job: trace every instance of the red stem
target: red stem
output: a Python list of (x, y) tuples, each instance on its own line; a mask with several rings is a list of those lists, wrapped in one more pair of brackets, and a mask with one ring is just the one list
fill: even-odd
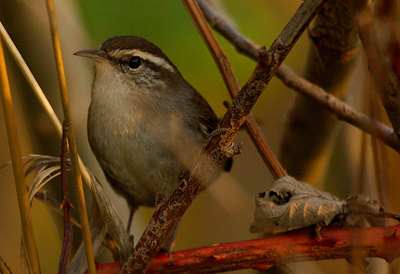
[[(400, 256), (400, 239), (396, 230), (400, 230), (400, 225), (388, 227), (348, 228), (334, 228), (326, 227), (321, 229), (321, 237), (315, 237), (315, 230), (311, 228), (303, 229), (272, 237), (216, 245), (180, 251), (172, 253), (173, 264), (166, 254), (160, 254), (153, 261), (146, 273), (212, 273), (251, 268), (262, 270), (272, 266), (291, 262), (347, 258), (380, 257), (389, 262)], [(98, 274), (106, 274), (118, 273), (120, 269), (119, 261), (98, 266)]]

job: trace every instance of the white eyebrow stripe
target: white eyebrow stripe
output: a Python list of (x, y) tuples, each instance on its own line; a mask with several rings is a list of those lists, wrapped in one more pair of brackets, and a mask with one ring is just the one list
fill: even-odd
[(147, 60), (153, 63), (170, 71), (173, 72), (175, 71), (174, 67), (164, 59), (160, 57), (150, 54), (151, 53), (141, 51), (137, 49), (125, 50), (120, 50), (118, 49), (111, 52), (110, 51), (110, 55), (111, 55), (118, 59), (125, 55), (139, 56), (140, 57), (145, 60)]

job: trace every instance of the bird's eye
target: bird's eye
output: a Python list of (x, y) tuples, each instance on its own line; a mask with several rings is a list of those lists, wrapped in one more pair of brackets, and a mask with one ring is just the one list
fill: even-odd
[(142, 59), (138, 56), (134, 56), (129, 59), (128, 64), (131, 69), (135, 69), (139, 68), (142, 62)]

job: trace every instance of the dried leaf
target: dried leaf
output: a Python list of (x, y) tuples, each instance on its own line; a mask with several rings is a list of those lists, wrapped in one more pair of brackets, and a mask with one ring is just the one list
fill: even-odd
[[(274, 234), (281, 233), (296, 229), (307, 227), (314, 225), (329, 225), (335, 220), (340, 220), (342, 225), (351, 226), (360, 225), (361, 222), (354, 217), (360, 216), (366, 220), (370, 225), (383, 225), (382, 218), (393, 218), (399, 220), (400, 216), (395, 214), (387, 213), (374, 200), (362, 195), (355, 195), (351, 196), (345, 200), (341, 200), (330, 193), (320, 191), (308, 184), (297, 180), (289, 176), (284, 176), (275, 182), (268, 193), (262, 193), (255, 199), (256, 205), (254, 216), (254, 220), (250, 228), (250, 232), (255, 233), (263, 232), (269, 234)], [(346, 217), (351, 214), (351, 218)]]
[[(92, 209), (90, 219), (90, 227), (91, 237), (94, 253), (96, 254), (100, 247), (104, 239), (107, 232), (107, 228), (106, 223), (102, 220), (97, 203), (93, 201), (92, 205)], [(82, 241), (73, 258), (68, 266), (67, 273), (70, 274), (74, 274), (85, 273), (88, 268), (85, 250), (83, 242)]]
[(250, 228), (250, 232), (255, 233), (262, 232), (270, 234), (276, 234), (313, 225), (320, 224), (329, 225), (334, 218), (339, 214), (343, 214), (343, 205), (347, 203), (341, 200), (329, 193), (319, 191), (312, 186), (303, 182), (300, 182), (289, 176), (285, 176), (276, 181), (268, 194), (264, 193), (256, 198), (256, 208), (254, 214), (254, 221)]

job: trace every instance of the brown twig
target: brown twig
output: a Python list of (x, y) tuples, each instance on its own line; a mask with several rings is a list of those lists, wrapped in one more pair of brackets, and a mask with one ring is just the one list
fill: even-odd
[(245, 37), (228, 22), (218, 13), (204, 0), (197, 0), (197, 2), (202, 11), (203, 14), (210, 25), (213, 28), (229, 41), (235, 46), (237, 51), (255, 60), (259, 59), (258, 58), (258, 53), (257, 49), (261, 47), (249, 39)]
[(54, 5), (52, 0), (46, 0), (46, 5), (48, 13), (51, 31), (53, 46), (57, 68), (57, 72), (63, 108), (65, 126), (69, 129), (68, 140), (72, 165), (75, 189), (77, 199), (80, 218), (82, 229), (83, 240), (85, 247), (86, 255), (89, 271), (92, 274), (96, 274), (95, 259), (94, 261), (93, 248), (91, 238), (86, 203), (84, 195), (81, 173), (79, 166), (79, 161), (77, 153), (77, 149), (71, 115), (70, 111), (68, 94), (63, 62), (60, 42), (58, 32), (57, 24), (54, 11)]
[[(196, 27), (207, 46), (217, 65), (232, 99), (237, 95), (240, 89), (228, 58), (222, 49), (213, 33), (212, 32), (196, 1), (190, 1), (184, 0), (182, 1), (186, 8)], [(271, 173), (275, 180), (287, 175), (286, 171), (283, 168), (268, 145), (263, 134), (251, 112), (250, 112), (245, 121), (247, 130), (258, 151)]]
[(151, 262), (157, 254), (163, 244), (171, 234), (177, 223), (202, 189), (214, 170), (224, 161), (240, 151), (240, 146), (232, 144), (233, 138), (263, 91), (267, 87), (270, 80), (299, 37), (306, 28), (314, 16), (316, 11), (325, 2), (322, 0), (311, 0), (303, 3), (294, 16), (271, 47), (268, 52), (263, 49), (259, 50), (259, 61), (250, 79), (234, 99), (231, 105), (219, 124), (220, 128), (224, 129), (221, 134), (212, 136), (203, 144), (203, 149), (196, 158), (190, 172), (184, 172), (179, 186), (167, 202), (157, 207), (148, 226), (136, 246), (134, 252), (124, 265), (121, 273), (145, 273)]
[(72, 245), (73, 234), (73, 230), (70, 213), (71, 205), (69, 200), (68, 185), (67, 164), (68, 136), (68, 129), (65, 123), (63, 123), (62, 150), (61, 148), (61, 173), (60, 177), (61, 183), (62, 188), (63, 200), (61, 207), (63, 209), (64, 221), (64, 236), (62, 250), (59, 265), (59, 274), (63, 274), (67, 273), (67, 269)]
[[(175, 262), (173, 264), (165, 254), (157, 255), (146, 274), (157, 273), (216, 273), (225, 271), (251, 268), (262, 270), (275, 265), (303, 261), (346, 258), (354, 258), (377, 257), (382, 258), (389, 262), (400, 256), (400, 239), (397, 231), (400, 229), (400, 225), (388, 227), (358, 228), (321, 228), (320, 238), (315, 237), (315, 230), (310, 228), (295, 231), (272, 237), (239, 242), (222, 244), (171, 253)], [(120, 268), (119, 262), (99, 265), (98, 274), (106, 274), (118, 273)]]
[(394, 129), (395, 134), (400, 137), (400, 67), (400, 42), (396, 28), (397, 23), (394, 20), (398, 12), (398, 5), (397, 1), (389, 0), (381, 1), (380, 6), (375, 10), (373, 2), (369, 0), (363, 1), (355, 1), (356, 6), (362, 4), (361, 11), (355, 17), (361, 41), (367, 57), (370, 71), (374, 79), (376, 87), (382, 103), (385, 109), (389, 119)]
[(31, 212), (28, 199), (27, 186), (26, 186), (21, 153), (15, 117), (13, 107), (12, 99), (6, 65), (1, 38), (0, 39), (0, 85), (1, 83), (0, 93), (7, 132), (8, 141), (10, 150), (14, 175), (21, 221), (22, 229), (23, 252), (26, 252), (26, 256), (28, 261), (27, 264), (30, 271), (35, 274), (40, 274), (40, 269), (39, 260), (34, 236)]
[[(399, 153), (400, 149), (400, 140), (394, 133), (394, 131), (380, 122), (374, 121), (367, 116), (353, 109), (349, 106), (325, 92), (324, 90), (301, 77), (288, 66), (283, 63), (279, 68), (276, 75), (289, 87), (311, 98), (315, 101), (319, 101), (323, 99), (322, 105), (337, 116), (342, 120), (350, 123), (368, 133), (376, 132), (378, 139)], [(202, 0), (198, 0), (204, 14), (210, 25), (233, 44), (239, 52), (253, 59), (257, 60), (257, 51), (258, 45), (249, 39), (245, 37), (222, 18)]]
[(394, 133), (393, 130), (382, 123), (373, 120), (365, 114), (358, 112), (345, 103), (333, 96), (327, 93), (321, 88), (314, 85), (298, 75), (291, 69), (288, 66), (285, 70), (285, 74), (281, 76), (282, 81), (289, 87), (312, 99), (336, 115), (339, 119), (347, 122), (361, 129), (370, 135), (375, 134), (377, 138), (396, 151), (400, 151), (400, 141)]

